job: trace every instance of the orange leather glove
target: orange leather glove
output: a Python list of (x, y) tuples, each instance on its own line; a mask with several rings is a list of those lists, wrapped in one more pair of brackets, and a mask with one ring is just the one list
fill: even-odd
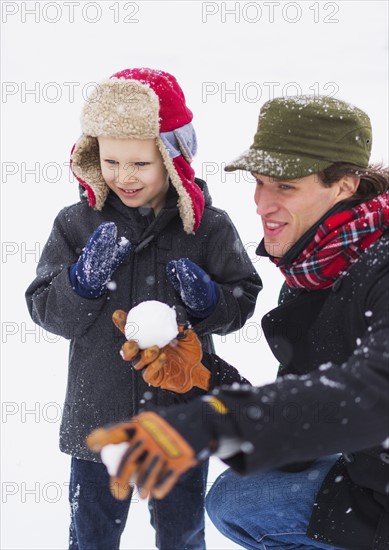
[(215, 395), (206, 395), (183, 404), (166, 407), (159, 407), (154, 411), (143, 412), (128, 421), (96, 429), (86, 438), (86, 444), (93, 452), (100, 453), (101, 459), (107, 468), (110, 479), (110, 488), (114, 497), (121, 500), (126, 498), (131, 490), (131, 483), (137, 483), (141, 498), (146, 498), (150, 493), (153, 498), (163, 498), (171, 490), (182, 474), (197, 464), (206, 460), (213, 454), (220, 452), (221, 459), (241, 452), (242, 439), (239, 427), (225, 402), (221, 400)]
[[(128, 340), (124, 343), (121, 349), (122, 356), (125, 361), (133, 361), (135, 370), (143, 370), (143, 379), (150, 385), (178, 393), (186, 393), (195, 386), (207, 391), (210, 385), (211, 373), (201, 362), (202, 356), (202, 349), (200, 341), (194, 331), (179, 324), (177, 338), (162, 348), (153, 346), (144, 350), (140, 350), (136, 341)], [(116, 310), (112, 317), (114, 323), (122, 333), (125, 333), (125, 326), (127, 315), (124, 310)]]
[[(135, 417), (130, 421), (117, 424), (109, 428), (100, 428), (92, 432), (86, 440), (87, 445), (93, 452), (101, 452), (103, 461), (106, 465), (110, 476), (110, 489), (114, 497), (120, 500), (127, 498), (131, 489), (130, 482), (136, 482), (142, 498), (146, 498), (150, 494), (156, 498), (163, 498), (171, 489), (183, 473), (197, 464), (194, 450), (180, 434), (167, 422), (160, 416), (153, 412), (144, 412)], [(115, 464), (107, 457), (110, 452), (116, 453)]]

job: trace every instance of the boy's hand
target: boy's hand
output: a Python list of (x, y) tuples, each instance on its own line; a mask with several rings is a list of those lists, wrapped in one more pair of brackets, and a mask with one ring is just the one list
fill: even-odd
[(182, 258), (178, 260), (172, 260), (168, 263), (166, 268), (168, 277), (175, 290), (180, 294), (181, 298), (187, 307), (189, 314), (194, 317), (203, 318), (207, 317), (213, 313), (219, 299), (219, 287), (209, 276), (203, 269), (193, 262), (186, 258)]
[(146, 498), (150, 492), (153, 498), (163, 498), (170, 491), (181, 475), (200, 461), (206, 460), (218, 447), (218, 441), (224, 432), (230, 436), (236, 437), (237, 431), (228, 414), (228, 409), (220, 400), (213, 396), (207, 396), (181, 405), (165, 408), (160, 408), (155, 412), (143, 412), (128, 422), (119, 423), (110, 427), (97, 429), (89, 435), (86, 441), (88, 447), (95, 452), (101, 452), (101, 457), (106, 466), (111, 477), (111, 492), (117, 499), (125, 499), (129, 493), (131, 480), (137, 484), (142, 498)]
[[(143, 370), (143, 380), (152, 386), (178, 393), (185, 393), (189, 391), (195, 386), (205, 390), (209, 389), (211, 377), (211, 372), (201, 363), (202, 355), (201, 343), (193, 330), (178, 326), (179, 332), (177, 338), (162, 348), (155, 346), (140, 351), (135, 340), (126, 340), (121, 349), (121, 355), (125, 361), (131, 361), (136, 370)], [(126, 313), (120, 309), (113, 313), (113, 322), (123, 333), (124, 331)]]
[(118, 243), (117, 238), (117, 228), (114, 222), (103, 222), (95, 231), (89, 239), (78, 261), (70, 267), (69, 275), (72, 286), (77, 294), (85, 298), (98, 298), (105, 292), (107, 285), (113, 273), (124, 260), (131, 250), (132, 245), (128, 240), (122, 237)]

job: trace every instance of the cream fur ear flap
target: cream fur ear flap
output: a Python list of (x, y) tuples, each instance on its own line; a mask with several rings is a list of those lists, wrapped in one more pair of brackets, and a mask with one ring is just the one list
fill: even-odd
[(109, 189), (104, 180), (101, 172), (99, 150), (98, 142), (96, 138), (89, 136), (83, 135), (78, 141), (75, 146), (71, 157), (72, 163), (72, 170), (75, 175), (82, 186), (86, 188), (88, 192), (88, 198), (90, 205), (97, 210), (101, 210), (109, 193)]
[(191, 198), (175, 168), (173, 162), (168, 153), (161, 138), (160, 137), (155, 140), (161, 153), (167, 171), (172, 183), (178, 194), (178, 206), (180, 211), (180, 215), (183, 223), (184, 231), (189, 234), (192, 234), (195, 222), (194, 216), (193, 205)]

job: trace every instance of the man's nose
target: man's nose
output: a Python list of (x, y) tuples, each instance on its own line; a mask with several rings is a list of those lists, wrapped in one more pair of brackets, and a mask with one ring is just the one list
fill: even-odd
[(261, 216), (269, 214), (276, 211), (278, 207), (276, 201), (273, 191), (262, 186), (257, 186), (255, 193), (254, 198), (256, 205), (256, 213)]

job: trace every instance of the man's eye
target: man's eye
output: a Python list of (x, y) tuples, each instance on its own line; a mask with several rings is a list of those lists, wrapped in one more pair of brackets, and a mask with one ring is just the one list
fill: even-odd
[(290, 190), (294, 189), (294, 187), (290, 185), (286, 184), (280, 184), (279, 188), (283, 190)]

